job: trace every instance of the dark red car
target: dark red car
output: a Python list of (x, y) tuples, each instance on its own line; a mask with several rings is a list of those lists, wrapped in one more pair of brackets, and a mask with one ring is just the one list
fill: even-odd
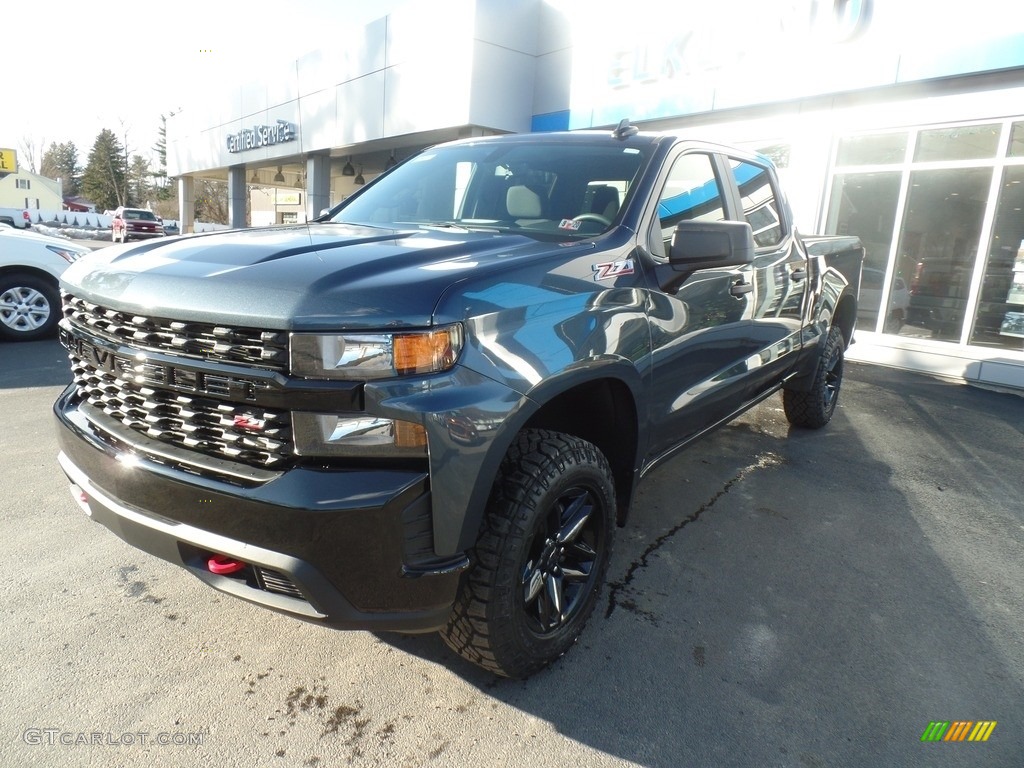
[(131, 239), (139, 239), (164, 236), (164, 231), (161, 220), (150, 210), (122, 207), (116, 208), (111, 227), (113, 241), (124, 243)]

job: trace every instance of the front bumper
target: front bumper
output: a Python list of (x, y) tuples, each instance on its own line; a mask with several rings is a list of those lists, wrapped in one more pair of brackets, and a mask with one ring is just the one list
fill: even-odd
[[(427, 473), (403, 469), (344, 470), (299, 466), (246, 484), (202, 475), (166, 460), (166, 445), (150, 452), (145, 436), (114, 435), (96, 427), (77, 404), (74, 387), (69, 387), (55, 403), (61, 466), (73, 484), (73, 493), (90, 516), (133, 546), (181, 566), (214, 588), (305, 620), (345, 629), (432, 631), (444, 625), (468, 559), (463, 555), (442, 559), (431, 557), (431, 506)], [(245, 568), (227, 575), (212, 572), (208, 562), (215, 554), (245, 563)]]

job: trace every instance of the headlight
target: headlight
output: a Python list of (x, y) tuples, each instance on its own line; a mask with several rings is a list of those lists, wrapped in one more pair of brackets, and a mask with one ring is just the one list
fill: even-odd
[(421, 425), (410, 422), (381, 418), (369, 415), (349, 415), (294, 412), (292, 418), (296, 454), (304, 456), (372, 457), (418, 457), (427, 455), (427, 440), (425, 431)]
[(87, 252), (48, 244), (45, 247), (65, 260), (71, 264)]
[(462, 325), (455, 324), (434, 330), (380, 334), (290, 334), (290, 369), (293, 374), (314, 378), (368, 380), (413, 374), (428, 374), (450, 369), (457, 359), (463, 344)]

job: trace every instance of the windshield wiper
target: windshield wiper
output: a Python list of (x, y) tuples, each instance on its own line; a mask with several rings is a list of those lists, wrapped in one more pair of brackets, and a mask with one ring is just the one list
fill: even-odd
[(442, 222), (420, 222), (418, 225), (424, 228), (434, 228), (452, 231), (470, 232), (470, 231), (498, 233), (502, 230), (493, 224), (478, 224), (470, 222), (461, 221), (444, 221)]

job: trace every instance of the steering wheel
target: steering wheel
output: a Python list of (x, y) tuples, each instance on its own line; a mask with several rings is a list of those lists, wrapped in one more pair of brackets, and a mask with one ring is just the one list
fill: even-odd
[(582, 222), (587, 221), (591, 221), (599, 223), (606, 227), (611, 226), (611, 221), (606, 217), (600, 214), (594, 213), (584, 213), (577, 216), (573, 217), (572, 221)]

